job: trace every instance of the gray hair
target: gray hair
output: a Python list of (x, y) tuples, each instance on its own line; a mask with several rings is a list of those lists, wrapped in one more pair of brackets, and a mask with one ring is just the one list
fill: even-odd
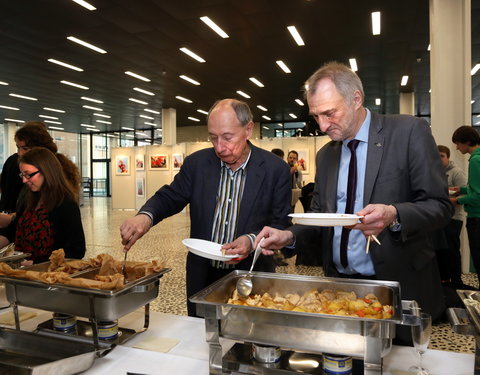
[(344, 64), (334, 61), (325, 64), (310, 76), (305, 83), (304, 87), (305, 89), (304, 96), (306, 100), (310, 95), (314, 95), (317, 89), (317, 85), (319, 81), (326, 78), (331, 80), (340, 94), (349, 105), (353, 100), (353, 93), (358, 90), (361, 93), (363, 101), (364, 95), (363, 84), (357, 74)]
[(209, 111), (207, 117), (207, 123), (212, 112), (220, 103), (224, 102), (228, 102), (234, 111), (238, 120), (242, 126), (246, 126), (249, 122), (253, 121), (253, 116), (249, 107), (247, 103), (243, 101), (235, 99), (222, 99), (216, 101), (212, 106)]

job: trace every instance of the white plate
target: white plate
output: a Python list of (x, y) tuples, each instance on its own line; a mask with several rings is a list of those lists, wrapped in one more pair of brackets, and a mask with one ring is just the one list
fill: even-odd
[(296, 224), (308, 225), (315, 226), (348, 226), (357, 224), (359, 220), (363, 216), (359, 216), (351, 214), (325, 213), (300, 213), (296, 214), (289, 214), (289, 216), (293, 218)]
[(215, 260), (226, 261), (233, 259), (238, 257), (238, 255), (222, 255), (221, 247), (222, 245), (217, 243), (205, 240), (189, 238), (190, 239), (184, 239), (182, 242), (188, 249), (191, 252), (199, 256)]

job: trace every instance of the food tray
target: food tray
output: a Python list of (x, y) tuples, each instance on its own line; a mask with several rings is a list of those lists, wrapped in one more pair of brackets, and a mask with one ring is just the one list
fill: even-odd
[[(125, 284), (122, 288), (115, 290), (101, 290), (56, 284), (52, 285), (37, 281), (26, 280), (7, 276), (0, 276), (0, 282), (4, 282), (7, 300), (14, 304), (83, 317), (109, 321), (117, 319), (147, 304), (158, 296), (160, 278), (171, 269), (165, 268), (160, 271)], [(93, 278), (98, 273), (99, 269), (92, 269), (76, 273), (73, 277)]]
[(101, 349), (97, 349), (90, 343), (83, 342), (78, 340), (74, 337), (67, 337), (59, 335), (43, 335), (29, 332), (14, 330), (6, 328), (0, 328), (0, 374), (24, 374), (47, 375), (53, 374), (58, 375), (79, 373), (90, 368), (98, 354), (111, 349), (111, 345), (104, 345)]

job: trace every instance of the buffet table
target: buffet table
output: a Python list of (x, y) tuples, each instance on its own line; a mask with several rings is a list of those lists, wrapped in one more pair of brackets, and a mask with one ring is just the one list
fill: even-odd
[[(150, 326), (147, 331), (134, 337), (123, 345), (118, 346), (111, 352), (104, 357), (96, 359), (92, 367), (84, 373), (88, 375), (99, 374), (119, 375), (127, 373), (146, 374), (173, 374), (178, 375), (209, 374), (208, 355), (208, 346), (205, 340), (205, 327), (203, 319), (152, 312), (150, 319)], [(428, 350), (424, 357), (424, 363), (434, 375), (469, 375), (473, 373), (474, 355), (434, 350)], [(384, 367), (384, 375), (402, 375), (416, 360), (413, 348), (394, 346), (390, 354), (385, 358)], [(22, 330), (34, 330), (38, 324), (52, 318), (50, 312), (36, 310), (20, 307), (20, 311), (27, 312), (33, 311), (38, 315), (21, 323)], [(119, 319), (119, 326), (136, 329), (140, 329), (143, 324), (143, 310), (138, 310)], [(150, 350), (140, 349), (133, 347), (143, 342), (152, 347), (162, 343), (172, 347), (161, 352)], [(233, 343), (225, 340), (221, 347), (227, 351)], [(0, 312), (0, 316), (9, 313), (11, 309), (5, 309)]]

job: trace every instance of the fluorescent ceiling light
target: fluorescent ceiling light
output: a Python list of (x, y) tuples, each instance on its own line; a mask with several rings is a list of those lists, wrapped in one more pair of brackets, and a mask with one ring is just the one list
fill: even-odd
[(471, 100), (471, 104), (474, 104), (475, 102), (475, 100)]
[(134, 138), (134, 135), (128, 134), (126, 134), (126, 137)]
[(62, 127), (49, 126), (48, 128), (54, 130), (64, 130), (64, 128)]
[(156, 114), (160, 114), (160, 112), (158, 111), (146, 108), (143, 110), (145, 111)]
[(154, 93), (140, 88), (134, 87), (133, 90), (134, 90), (147, 95), (153, 96), (155, 95)]
[(77, 38), (72, 36), (68, 36), (67, 39), (71, 41), (98, 52), (104, 54), (108, 52), (94, 45)]
[(207, 61), (195, 53), (189, 50), (188, 48), (183, 47), (179, 49), (181, 51), (194, 59), (202, 63), (204, 63)]
[(480, 114), (476, 116), (476, 117), (480, 117)]
[(82, 96), (81, 99), (97, 103), (101, 104), (105, 103), (104, 102), (100, 100), (87, 97)]
[(208, 115), (208, 112), (201, 109), (197, 109), (197, 112), (207, 115)]
[(291, 113), (290, 112), (289, 116), (295, 119), (298, 117), (294, 114), (292, 113)]
[(0, 85), (10, 85), (6, 82), (0, 81)]
[(304, 46), (305, 44), (303, 40), (295, 26), (288, 26), (287, 28), (290, 33), (297, 44), (299, 46)]
[(60, 119), (57, 117), (45, 115), (39, 115), (39, 117), (44, 118), (55, 120), (56, 120)]
[(71, 0), (78, 4), (82, 6), (91, 11), (97, 9), (94, 6), (87, 2), (83, 0)]
[(223, 38), (229, 38), (229, 35), (224, 31), (214, 22), (208, 17), (206, 16), (200, 17), (200, 19), (214, 31), (220, 36)]
[(265, 115), (263, 115), (262, 118), (264, 118), (266, 120), (270, 121), (271, 119), (271, 118)]
[(62, 124), (61, 122), (49, 120), (44, 120), (43, 122), (47, 123), (58, 124)]
[(0, 108), (2, 108), (10, 110), (19, 110), (19, 108), (7, 106), (0, 105)]
[(176, 99), (189, 103), (192, 103), (192, 100), (185, 98), (181, 96), (175, 96)]
[(65, 111), (63, 110), (52, 108), (47, 107), (43, 107), (44, 110), (55, 112), (61, 113), (65, 113)]
[(100, 130), (96, 128), (87, 128), (87, 130), (91, 131), (95, 131), (99, 132)]
[(277, 65), (286, 73), (291, 73), (291, 71), (288, 67), (282, 60), (278, 60), (277, 62), (276, 60)]
[(401, 86), (406, 86), (409, 78), (409, 76), (402, 76), (401, 82)]
[(106, 124), (111, 124), (111, 122), (109, 121), (104, 120), (100, 120), (96, 119), (96, 122)]
[(179, 77), (195, 85), (199, 85), (201, 84), (197, 81), (185, 75), (180, 75)]
[(96, 116), (104, 118), (111, 118), (111, 117), (110, 115), (95, 113), (92, 114), (95, 116)]
[(132, 131), (136, 130), (135, 129), (127, 127), (122, 127), (122, 129)]
[(357, 63), (355, 58), (350, 58), (349, 61), (351, 69), (351, 70), (355, 72), (359, 70), (358, 69)]
[(471, 75), (473, 75), (477, 73), (477, 72), (480, 68), (480, 64), (476, 64), (472, 69), (471, 71)]
[(269, 127), (265, 126), (261, 126), (266, 130), (269, 130)]
[(148, 105), (149, 103), (144, 101), (133, 98), (129, 98), (128, 100), (134, 102), (145, 105)]
[(15, 97), (28, 100), (37, 101), (38, 101), (38, 99), (33, 97), (26, 96), (13, 93), (10, 93), (9, 96)]
[(240, 90), (235, 91), (240, 95), (246, 98), (251, 98), (249, 95), (244, 92)]
[(146, 82), (150, 82), (151, 80), (145, 77), (130, 71), (126, 71), (125, 74), (133, 77)]
[(146, 133), (142, 132), (136, 132), (137, 137), (138, 135), (147, 137), (148, 135)]
[(260, 87), (264, 87), (264, 84), (254, 77), (250, 77), (249, 80), (255, 84)]
[(96, 107), (86, 105), (82, 105), (83, 108), (89, 109), (97, 111), (103, 111), (103, 109)]
[(373, 12), (371, 13), (372, 25), (372, 34), (375, 35), (380, 35), (381, 31), (381, 16), (380, 12)]
[(83, 72), (84, 70), (78, 67), (61, 61), (51, 58), (47, 60), (50, 62), (76, 71)]
[(428, 44), (427, 51), (430, 51), (431, 49), (431, 44)]
[(264, 107), (260, 105), (257, 105), (257, 109), (258, 108), (263, 111), (267, 111), (267, 108)]
[(144, 122), (144, 124), (153, 126), (157, 126), (156, 125), (155, 123), (148, 122)]
[(295, 101), (298, 105), (303, 106), (304, 106), (304, 103), (299, 99), (295, 99)]
[(6, 118), (5, 117), (4, 121), (14, 122), (23, 123), (26, 121), (16, 119)]
[(90, 89), (86, 86), (85, 86), (68, 81), (65, 80), (61, 80), (63, 81), (59, 81), (63, 84), (78, 88), (85, 90), (89, 90)]
[(381, 98), (376, 98), (375, 101), (375, 105), (379, 106), (380, 104), (381, 106)]
[(95, 126), (94, 125), (86, 124), (80, 124), (80, 126), (90, 128), (94, 128)]
[(154, 120), (155, 118), (150, 116), (144, 115), (140, 114), (142, 115), (139, 115), (139, 117), (151, 120)]
[(200, 122), (200, 120), (194, 117), (190, 117), (189, 115), (188, 119), (192, 121), (199, 122)]

